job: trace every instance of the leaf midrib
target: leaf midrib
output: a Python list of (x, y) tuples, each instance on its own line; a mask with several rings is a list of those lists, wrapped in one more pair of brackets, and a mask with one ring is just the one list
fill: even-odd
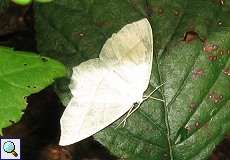
[[(166, 105), (166, 99), (164, 95), (164, 88), (163, 90), (162, 88), (160, 93), (164, 101), (165, 101), (163, 105), (164, 111), (164, 119), (166, 127), (167, 133), (167, 138), (169, 150), (169, 155), (171, 160), (174, 160), (173, 152), (172, 147), (170, 136), (171, 135), (170, 130), (169, 122), (168, 117), (168, 105)], [(158, 54), (157, 55), (159, 55), (159, 51), (160, 52), (164, 53), (167, 47), (170, 43), (175, 34), (177, 29), (178, 29), (179, 25), (182, 21), (183, 17), (185, 13), (181, 13), (183, 14), (181, 15), (179, 20), (175, 28), (174, 27), (174, 31), (167, 42), (166, 43), (163, 49), (164, 50), (159, 50)], [(162, 84), (164, 83), (162, 79), (160, 68), (158, 60), (158, 58), (156, 55), (157, 70), (158, 73), (157, 73), (159, 77), (159, 81), (161, 85)], [(160, 60), (163, 55), (162, 53), (161, 56), (159, 58)], [(154, 46), (154, 51), (155, 51), (156, 51), (155, 47)], [(187, 2), (186, 5), (187, 7)], [(155, 53), (156, 53), (156, 52), (153, 52)]]

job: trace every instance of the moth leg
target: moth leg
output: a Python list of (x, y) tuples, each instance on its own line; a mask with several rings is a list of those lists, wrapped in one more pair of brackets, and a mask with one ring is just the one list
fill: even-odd
[[(115, 128), (117, 128), (122, 125), (124, 128), (126, 124), (126, 120), (127, 120), (128, 116), (131, 112), (135, 106), (135, 105), (132, 105), (132, 107), (129, 110), (125, 117)], [(123, 125), (122, 124), (123, 124)]]
[(129, 111), (125, 118), (123, 119), (121, 123), (126, 122), (127, 118), (132, 114), (138, 109), (139, 109), (142, 103), (149, 98), (150, 98), (164, 102), (164, 100), (153, 97), (151, 95), (155, 92), (166, 83), (162, 83), (162, 84), (158, 86), (148, 95), (143, 97), (143, 99), (139, 104), (138, 102), (138, 106), (134, 108), (134, 105), (131, 109), (132, 109), (130, 113), (130, 110)]
[[(117, 128), (122, 125), (124, 128), (126, 124), (126, 122), (130, 115), (134, 112), (134, 110), (137, 110), (140, 107), (141, 103), (138, 103), (138, 105), (136, 106), (135, 105), (132, 105), (132, 107), (129, 110), (125, 117), (117, 126), (116, 128)], [(122, 124), (123, 124), (123, 125)]]
[(155, 98), (157, 97), (147, 96), (143, 96), (143, 98), (148, 98), (159, 101), (164, 102), (164, 100), (163, 99)]
[(119, 123), (118, 128), (122, 123), (122, 127), (125, 127), (127, 120), (129, 114), (130, 114), (134, 107), (134, 105), (132, 105), (132, 106), (129, 110), (124, 119)]
[(126, 122), (129, 117), (138, 109), (139, 109), (140, 105), (141, 107), (142, 101), (141, 103), (137, 103), (139, 104), (135, 107), (136, 108), (132, 107), (133, 109), (129, 112), (128, 113), (124, 119), (123, 119), (121, 123), (124, 122)]
[[(125, 127), (127, 119), (131, 112), (135, 106), (133, 103), (132, 107), (131, 107), (126, 115), (126, 116), (123, 120), (123, 127)], [(121, 123), (122, 123), (122, 122), (121, 121)]]
[(151, 95), (156, 92), (159, 88), (163, 86), (165, 83), (162, 83), (162, 84), (158, 86), (151, 92), (147, 96), (143, 96), (143, 100), (135, 107), (135, 105), (132, 105), (132, 106), (129, 110), (126, 116), (125, 117), (115, 128), (118, 128), (122, 123), (124, 128), (125, 124), (126, 126), (126, 122), (130, 115), (134, 113), (138, 108), (139, 110), (139, 108), (143, 102), (149, 98), (163, 102), (164, 102), (164, 100), (153, 97)]

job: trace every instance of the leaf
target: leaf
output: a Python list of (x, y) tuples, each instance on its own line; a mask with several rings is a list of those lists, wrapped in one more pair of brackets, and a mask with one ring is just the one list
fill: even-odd
[(56, 78), (66, 76), (66, 70), (64, 66), (60, 63), (56, 61), (27, 52), (18, 51), (14, 51), (13, 49), (8, 48), (0, 47), (0, 115), (1, 119), (0, 124), (0, 130), (12, 124), (12, 122), (16, 122), (20, 119), (27, 104), (26, 101), (27, 98), (30, 94), (38, 92), (52, 83), (53, 83)]
[[(228, 18), (230, 15), (230, 2), (220, 0), (198, 0), (194, 1), (184, 0), (171, 1), (141, 0), (119, 0), (115, 1), (109, 0), (104, 0), (96, 1), (90, 0), (84, 1), (58, 0), (46, 6), (39, 5), (35, 5), (36, 27), (38, 44), (38, 48), (46, 55), (56, 58), (67, 64), (70, 68), (88, 59), (97, 57), (106, 39), (110, 37), (112, 33), (116, 32), (124, 25), (147, 16), (153, 28), (154, 42), (154, 54), (155, 56), (149, 88), (146, 94), (162, 83), (166, 82), (164, 86), (155, 94), (156, 97), (164, 99), (166, 103), (150, 100), (145, 101), (139, 110), (132, 115), (124, 128), (115, 129), (116, 123), (95, 135), (95, 138), (104, 145), (109, 148), (111, 152), (120, 157), (135, 160), (143, 159), (160, 160), (164, 159), (167, 160), (196, 160), (207, 159), (216, 146), (223, 138), (226, 133), (230, 131), (230, 94), (229, 90), (230, 84), (230, 22)], [(66, 85), (60, 84), (61, 92), (67, 91), (62, 98), (66, 102), (66, 94), (68, 92)]]
[(31, 0), (13, 0), (11, 1), (19, 5), (27, 5), (31, 3), (33, 1)]
[(7, 10), (7, 8), (9, 5), (9, 0), (1, 0), (0, 3), (0, 13), (2, 13), (6, 8)]

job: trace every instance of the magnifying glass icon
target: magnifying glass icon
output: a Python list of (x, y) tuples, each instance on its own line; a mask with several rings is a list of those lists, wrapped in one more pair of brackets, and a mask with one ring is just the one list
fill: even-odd
[(3, 148), (6, 153), (10, 153), (14, 156), (17, 157), (18, 155), (16, 151), (15, 150), (15, 144), (14, 143), (10, 141), (7, 141), (3, 144)]

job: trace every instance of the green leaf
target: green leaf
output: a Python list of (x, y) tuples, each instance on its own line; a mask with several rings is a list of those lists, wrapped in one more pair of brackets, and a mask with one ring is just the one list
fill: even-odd
[(10, 0), (13, 2), (19, 5), (27, 5), (31, 3), (33, 1), (31, 0)]
[(53, 83), (56, 78), (66, 76), (66, 70), (64, 66), (60, 63), (56, 61), (27, 52), (18, 51), (14, 51), (13, 49), (8, 48), (0, 47), (0, 115), (1, 119), (0, 124), (0, 130), (12, 124), (11, 122), (17, 122), (23, 114), (23, 110), (27, 106), (26, 99), (30, 94), (38, 92), (52, 83)]
[[(56, 58), (67, 64), (70, 68), (88, 59), (97, 57), (105, 41), (110, 37), (112, 33), (116, 32), (124, 25), (140, 19), (144, 17), (148, 18), (152, 25), (154, 38), (154, 56), (155, 56), (149, 88), (146, 94), (165, 81), (165, 85), (153, 96), (164, 99), (165, 103), (158, 102), (150, 99), (144, 102), (139, 110), (132, 115), (124, 128), (115, 129), (116, 123), (95, 135), (95, 138), (104, 145), (114, 154), (120, 157), (135, 160), (147, 159), (156, 160), (198, 160), (207, 159), (215, 147), (223, 138), (226, 133), (230, 131), (230, 59), (230, 22), (228, 18), (230, 15), (230, 1), (208, 0), (197, 0), (193, 1), (187, 0), (166, 1), (148, 0), (119, 0), (115, 1), (109, 0), (102, 0), (98, 1), (90, 0), (83, 1), (79, 0), (57, 0), (53, 3), (45, 6), (37, 5), (35, 7), (36, 26), (38, 46), (39, 50), (51, 57)], [(68, 92), (67, 85), (59, 84), (60, 92), (64, 101), (66, 101)]]
[(44, 3), (48, 3), (54, 1), (52, 0), (34, 0), (37, 2)]
[[(19, 5), (27, 5), (31, 3), (33, 1), (31, 0), (10, 0), (13, 2)], [(46, 3), (52, 2), (54, 0), (34, 0), (35, 2)]]

